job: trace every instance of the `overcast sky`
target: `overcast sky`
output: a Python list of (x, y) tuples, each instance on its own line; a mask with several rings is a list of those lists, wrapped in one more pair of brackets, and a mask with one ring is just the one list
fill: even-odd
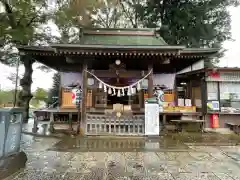
[[(230, 42), (226, 42), (225, 41), (224, 46), (227, 50), (224, 57), (221, 60), (219, 65), (222, 66), (227, 67), (240, 67), (240, 62), (238, 58), (240, 57), (240, 49), (239, 51), (240, 43), (240, 25), (239, 21), (240, 15), (240, 7), (236, 7), (238, 8), (231, 8), (229, 9), (232, 19), (232, 25), (231, 23), (232, 29), (232, 36), (235, 40)], [(47, 89), (51, 88), (52, 84), (52, 77), (54, 72), (46, 73), (47, 72), (42, 72), (38, 69), (34, 69), (33, 76), (33, 81), (32, 90), (34, 90), (38, 87), (41, 87)], [(8, 67), (2, 64), (0, 64), (0, 88), (3, 89), (9, 89), (14, 88), (14, 85), (7, 78), (11, 73), (17, 71), (15, 70), (17, 69)], [(21, 67), (20, 68), (20, 74), (23, 74), (25, 68)], [(57, 32), (54, 29), (53, 32)], [(34, 65), (34, 68), (38, 66)]]

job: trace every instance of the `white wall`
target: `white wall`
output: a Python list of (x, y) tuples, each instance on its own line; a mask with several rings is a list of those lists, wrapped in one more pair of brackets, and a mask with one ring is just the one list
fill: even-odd
[(72, 84), (74, 84), (79, 83), (81, 86), (82, 82), (82, 74), (80, 73), (63, 72), (62, 72), (60, 73), (61, 79), (61, 85), (62, 87), (66, 87)]
[(176, 73), (179, 74), (180, 74), (192, 71), (199, 70), (204, 68), (204, 60), (201, 60), (195, 63), (190, 66), (189, 66), (186, 68)]
[(153, 85), (164, 85), (170, 89), (173, 89), (174, 87), (176, 74), (153, 74)]

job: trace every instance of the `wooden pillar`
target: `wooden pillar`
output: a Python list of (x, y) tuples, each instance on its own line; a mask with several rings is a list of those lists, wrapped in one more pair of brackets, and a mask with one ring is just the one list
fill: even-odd
[(36, 113), (37, 112), (33, 112), (34, 122), (32, 130), (33, 133), (37, 133), (38, 129), (38, 117)]
[(72, 113), (70, 111), (69, 116), (69, 120), (68, 118), (69, 126), (69, 130), (72, 131), (73, 130), (72, 121)]
[(140, 109), (144, 108), (143, 107), (143, 100), (142, 95), (142, 91), (141, 89), (138, 93), (139, 99), (139, 101)]
[(50, 121), (49, 125), (50, 123), (49, 128), (49, 130), (52, 134), (54, 131), (54, 113), (52, 112), (50, 112)]
[(201, 90), (201, 97), (202, 109), (201, 107), (203, 115), (205, 115), (207, 112), (207, 84), (205, 80), (205, 78), (204, 76), (201, 80), (201, 88), (200, 86)]
[(81, 109), (81, 126), (80, 133), (83, 134), (84, 134), (84, 132), (86, 124), (86, 109), (87, 93), (87, 74), (86, 69), (87, 71), (87, 65), (86, 61), (85, 61), (82, 68), (82, 94)]
[(61, 78), (62, 74), (60, 72), (60, 78), (59, 76), (60, 81), (59, 84), (60, 82), (59, 86), (59, 90), (58, 99), (57, 98), (58, 102), (58, 107), (61, 108), (62, 106), (62, 96), (63, 90), (61, 80), (62, 76)]
[(174, 102), (175, 106), (178, 106), (178, 80), (177, 76), (175, 76), (174, 87), (173, 91), (174, 97)]
[[(148, 77), (148, 98), (149, 98), (153, 97), (153, 70)], [(154, 65), (150, 64), (148, 66), (148, 72), (154, 67), (152, 66)]]
[(128, 96), (128, 105), (131, 105), (131, 96)]
[(191, 99), (192, 102), (192, 80), (188, 80), (190, 81), (187, 83), (189, 83), (187, 87), (187, 97), (185, 98), (190, 99)]

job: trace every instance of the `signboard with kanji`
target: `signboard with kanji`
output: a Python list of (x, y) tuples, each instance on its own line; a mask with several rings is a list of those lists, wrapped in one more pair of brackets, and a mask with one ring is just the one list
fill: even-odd
[(80, 89), (73, 89), (72, 92), (72, 102), (78, 106), (80, 105), (82, 98), (82, 90)]

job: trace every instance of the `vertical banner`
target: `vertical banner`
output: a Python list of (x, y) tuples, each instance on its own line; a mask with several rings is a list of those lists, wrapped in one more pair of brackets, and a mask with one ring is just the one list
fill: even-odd
[(145, 102), (145, 135), (159, 135), (159, 105), (156, 103), (148, 103), (147, 99)]

